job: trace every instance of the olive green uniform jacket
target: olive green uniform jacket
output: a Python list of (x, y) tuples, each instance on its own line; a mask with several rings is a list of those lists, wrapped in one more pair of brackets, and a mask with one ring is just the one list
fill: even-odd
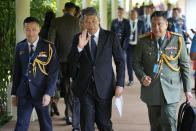
[[(169, 62), (174, 68), (178, 68), (179, 65), (180, 67), (180, 71), (175, 71), (171, 70), (165, 62), (163, 63), (162, 68), (160, 71), (160, 75), (156, 78), (155, 79), (155, 74), (153, 71), (154, 65), (157, 64), (158, 50), (157, 44), (158, 44), (152, 33), (149, 33), (144, 35), (139, 39), (138, 43), (134, 52), (133, 63), (133, 68), (137, 77), (140, 81), (142, 86), (141, 85), (141, 98), (146, 104), (151, 105), (161, 105), (164, 103), (170, 104), (171, 103), (179, 102), (181, 98), (181, 89), (183, 84), (184, 93), (185, 92), (189, 92), (191, 91), (190, 84), (190, 75), (189, 58), (187, 54), (186, 46), (183, 39), (179, 34), (167, 32), (166, 37), (165, 35), (161, 49), (162, 53), (165, 53), (167, 56), (174, 57), (177, 55), (179, 48), (179, 39), (181, 39), (182, 43), (182, 49), (180, 55), (178, 59), (173, 61), (169, 61)], [(152, 79), (151, 84), (147, 87), (143, 86), (142, 82), (145, 76), (150, 76)]]

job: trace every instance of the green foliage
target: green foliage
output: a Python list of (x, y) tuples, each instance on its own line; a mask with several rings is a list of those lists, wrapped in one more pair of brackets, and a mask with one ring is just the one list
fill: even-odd
[(1, 23), (0, 30), (0, 73), (0, 117), (0, 126), (1, 126), (6, 119), (9, 119), (9, 116), (7, 114), (7, 83), (8, 85), (11, 81), (12, 68), (13, 68), (14, 53), (16, 37), (15, 30), (15, 1), (13, 0), (3, 0), (5, 1), (0, 1), (0, 7), (3, 11), (0, 12), (0, 25)]
[(56, 0), (31, 0), (30, 7), (30, 15), (37, 18), (40, 22), (41, 26), (42, 26), (44, 22), (45, 14), (47, 11), (52, 10), (54, 12), (56, 12), (57, 9), (56, 4)]

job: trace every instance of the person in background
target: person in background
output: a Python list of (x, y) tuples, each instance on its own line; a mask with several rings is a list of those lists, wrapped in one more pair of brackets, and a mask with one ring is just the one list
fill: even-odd
[[(196, 70), (196, 35), (195, 33), (194, 36), (192, 40), (192, 43), (190, 53), (190, 57), (193, 62), (194, 60), (194, 62), (193, 70)], [(196, 95), (196, 71), (195, 71), (194, 75), (195, 81), (195, 88), (194, 86), (195, 93), (195, 97)]]
[(74, 16), (77, 18), (80, 18), (81, 12), (80, 7), (78, 6), (75, 7), (75, 12)]
[(119, 7), (117, 12), (118, 18), (113, 20), (112, 19), (111, 30), (112, 32), (116, 33), (117, 36), (120, 42), (123, 53), (124, 59), (126, 62), (126, 51), (128, 46), (129, 40), (129, 24), (128, 20), (123, 18), (124, 13), (124, 9), (120, 7)]
[(64, 98), (64, 101), (66, 106), (65, 113), (65, 117), (67, 125), (71, 125), (72, 123), (73, 103), (73, 94), (70, 87), (70, 78), (69, 65), (67, 57), (69, 52), (70, 52), (71, 45), (74, 35), (80, 32), (79, 23), (79, 19), (74, 16), (75, 12), (75, 4), (70, 2), (66, 2), (65, 5), (63, 12), (64, 12), (64, 15), (53, 20), (49, 31), (49, 40), (55, 43), (55, 45), (57, 53), (58, 60), (60, 68), (60, 80), (61, 94)]
[(141, 84), (141, 99), (146, 103), (148, 110), (148, 114), (150, 123), (151, 131), (176, 131), (176, 113), (179, 101), (181, 100), (182, 83), (185, 94), (186, 99), (189, 103), (192, 99), (190, 83), (190, 76), (189, 57), (188, 57), (185, 44), (181, 34), (174, 33), (167, 31), (168, 22), (167, 17), (165, 11), (157, 11), (152, 14), (151, 18), (152, 24), (152, 33), (147, 33), (141, 36), (136, 46), (133, 58), (133, 68), (137, 77)]
[(187, 32), (186, 23), (185, 19), (180, 17), (179, 8), (174, 8), (173, 10), (173, 14), (172, 18), (169, 18), (168, 21), (168, 31), (170, 31), (182, 34), (182, 35), (184, 39), (186, 44), (188, 43), (188, 40), (185, 34), (183, 33), (186, 32)]
[(131, 86), (133, 83), (133, 73), (132, 64), (133, 54), (134, 50), (139, 38), (139, 34), (140, 35), (145, 33), (145, 29), (143, 21), (139, 20), (138, 19), (138, 15), (136, 11), (135, 10), (131, 10), (130, 12), (129, 29), (130, 29), (129, 32), (130, 32), (129, 43), (127, 50), (127, 68), (128, 72), (129, 80), (128, 86)]
[(169, 3), (167, 5), (167, 17), (168, 19), (172, 17), (173, 13), (173, 10), (172, 5), (173, 4)]
[(41, 131), (52, 131), (52, 122), (49, 113), (49, 104), (52, 96), (53, 97), (56, 86), (56, 83), (58, 75), (58, 65), (55, 48), (51, 42), (44, 40), (38, 35), (40, 31), (40, 27), (39, 22), (36, 18), (32, 17), (26, 17), (23, 23), (24, 32), (27, 38), (18, 43), (16, 47), (16, 52), (14, 66), (13, 79), (12, 92), (11, 90), (12, 100), (12, 104), (17, 107), (17, 121), (15, 131), (27, 131), (29, 127), (31, 115), (34, 108), (36, 110), (38, 118)]
[(150, 6), (146, 6), (144, 9), (144, 15), (140, 16), (138, 19), (144, 22), (145, 28), (145, 33), (150, 32), (151, 32), (151, 18), (150, 20), (151, 14), (150, 15), (151, 11), (151, 10)]

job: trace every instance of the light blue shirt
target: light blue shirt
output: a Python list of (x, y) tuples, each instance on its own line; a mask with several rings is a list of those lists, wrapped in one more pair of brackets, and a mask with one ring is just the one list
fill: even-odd
[(195, 34), (192, 41), (191, 50), (190, 52), (192, 53), (196, 53), (196, 36)]

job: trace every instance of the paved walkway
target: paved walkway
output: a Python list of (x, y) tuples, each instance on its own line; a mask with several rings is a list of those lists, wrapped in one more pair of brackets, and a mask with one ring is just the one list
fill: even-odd
[[(125, 87), (123, 96), (124, 100), (123, 111), (122, 117), (121, 119), (114, 104), (114, 101), (113, 103), (112, 114), (112, 118), (114, 131), (148, 131), (150, 130), (147, 113), (147, 108), (145, 104), (140, 100), (140, 86), (139, 82), (135, 79), (134, 85), (130, 87)], [(58, 107), (60, 110), (60, 116), (55, 116), (52, 118), (53, 124), (53, 130), (56, 131), (71, 131), (72, 127), (65, 124), (65, 122), (63, 114), (65, 108), (63, 99), (61, 99), (58, 105)], [(0, 131), (13, 131), (15, 125), (15, 121), (12, 121), (8, 123), (1, 128)], [(29, 131), (39, 131), (39, 126), (38, 121), (34, 121), (36, 122), (31, 122), (30, 126)], [(196, 106), (196, 102), (194, 97), (193, 100), (192, 104)], [(181, 102), (185, 101), (185, 99), (184, 94)], [(192, 84), (193, 86), (193, 82), (192, 80)]]

